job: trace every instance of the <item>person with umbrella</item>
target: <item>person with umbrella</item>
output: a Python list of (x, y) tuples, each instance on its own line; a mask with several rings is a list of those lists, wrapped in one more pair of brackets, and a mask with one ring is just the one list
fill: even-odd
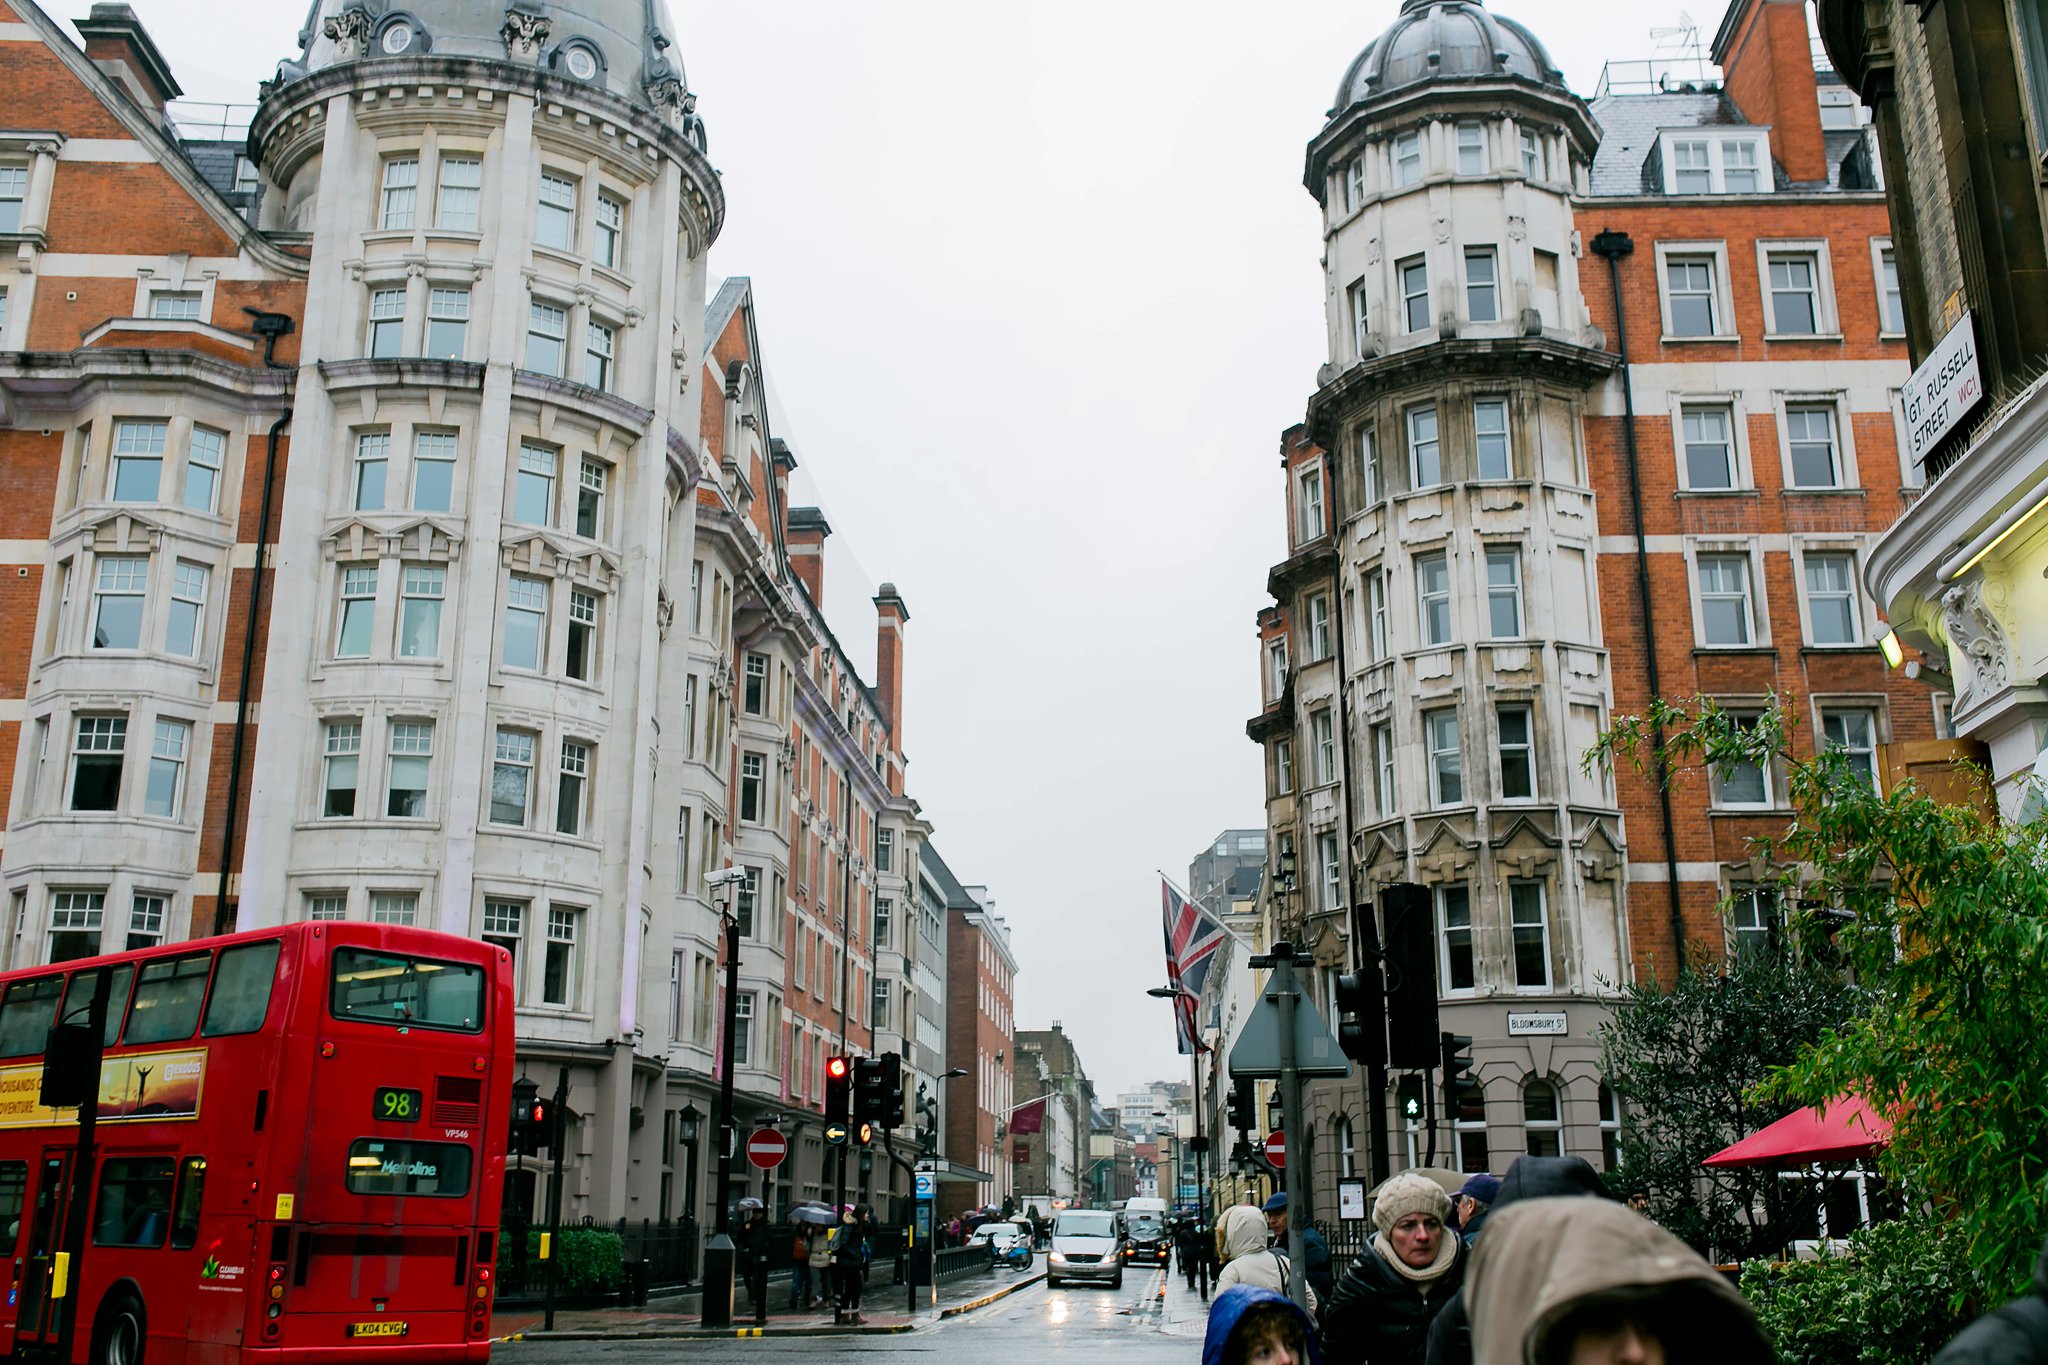
[(734, 1238), (739, 1258), (739, 1263), (757, 1325), (766, 1323), (768, 1307), (769, 1228), (764, 1215), (764, 1207), (760, 1200), (749, 1197), (740, 1200), (737, 1206), (743, 1221)]

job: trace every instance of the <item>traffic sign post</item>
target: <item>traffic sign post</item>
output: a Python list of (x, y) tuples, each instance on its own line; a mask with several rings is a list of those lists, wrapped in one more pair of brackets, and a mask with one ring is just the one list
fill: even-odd
[(1266, 1138), (1263, 1149), (1267, 1161), (1277, 1168), (1284, 1168), (1286, 1164), (1286, 1145), (1284, 1131), (1275, 1131)]
[(765, 1171), (776, 1169), (786, 1157), (788, 1148), (787, 1139), (775, 1129), (761, 1128), (749, 1135), (746, 1145), (746, 1155), (750, 1164)]

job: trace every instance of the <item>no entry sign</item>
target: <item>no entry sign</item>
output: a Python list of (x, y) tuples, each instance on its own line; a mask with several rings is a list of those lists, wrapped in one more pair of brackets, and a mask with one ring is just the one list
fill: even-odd
[(775, 1130), (765, 1128), (756, 1130), (749, 1135), (746, 1145), (746, 1157), (753, 1166), (765, 1170), (772, 1169), (780, 1165), (786, 1157), (788, 1145), (785, 1137)]
[(1275, 1131), (1266, 1138), (1263, 1147), (1265, 1158), (1276, 1167), (1284, 1167), (1286, 1162), (1286, 1145), (1284, 1131)]

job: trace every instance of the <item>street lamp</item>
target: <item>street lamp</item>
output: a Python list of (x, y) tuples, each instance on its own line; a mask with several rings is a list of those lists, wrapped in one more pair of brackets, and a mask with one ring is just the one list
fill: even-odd
[(706, 889), (725, 892), (721, 915), (724, 929), (726, 966), (725, 994), (716, 1131), (718, 1144), (713, 1234), (706, 1249), (700, 1319), (706, 1327), (730, 1327), (732, 1319), (736, 1247), (730, 1233), (730, 1187), (736, 1130), (734, 1115), (734, 1040), (736, 1036), (740, 925), (732, 910), (733, 888), (747, 880), (747, 869), (730, 866), (705, 875)]
[[(1201, 1079), (1201, 1045), (1198, 1038), (1195, 1042), (1196, 1050), (1192, 1066), (1195, 1088), (1194, 1122), (1195, 1132), (1189, 1145), (1194, 1154), (1196, 1181), (1202, 1221), (1208, 1221), (1209, 1194), (1203, 1158), (1209, 1143), (1203, 1133), (1203, 1101)], [(1200, 998), (1177, 983), (1168, 986), (1148, 988), (1146, 992), (1149, 997), (1171, 1000), (1178, 1012), (1181, 999), (1196, 1000)], [(1200, 1285), (1202, 1296), (1206, 1301), (1209, 1287), (1207, 1258), (1198, 1258), (1200, 1262)], [(1176, 1188), (1175, 1201), (1180, 1196)]]

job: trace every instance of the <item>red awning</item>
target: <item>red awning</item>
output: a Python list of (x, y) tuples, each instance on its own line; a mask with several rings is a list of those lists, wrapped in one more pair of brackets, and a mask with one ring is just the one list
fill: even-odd
[(1871, 1155), (1890, 1143), (1891, 1123), (1871, 1110), (1859, 1097), (1844, 1097), (1829, 1102), (1822, 1108), (1803, 1108), (1704, 1160), (1703, 1166), (1725, 1168), (1796, 1166), (1852, 1161)]

